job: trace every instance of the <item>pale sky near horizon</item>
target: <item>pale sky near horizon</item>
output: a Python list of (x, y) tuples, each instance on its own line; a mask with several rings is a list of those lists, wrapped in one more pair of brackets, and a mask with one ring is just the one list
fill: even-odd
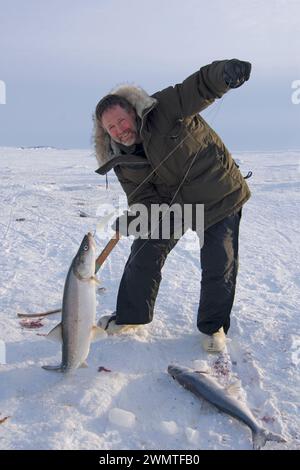
[(221, 136), (230, 150), (271, 150), (300, 149), (300, 106), (292, 103), (292, 82), (300, 79), (300, 0), (211, 0), (207, 2), (199, 0), (158, 0), (146, 1), (129, 0), (125, 2), (118, 0), (54, 0), (50, 2), (34, 0), (0, 0), (0, 80), (6, 84), (6, 104), (0, 104), (0, 146), (32, 146), (41, 145), (68, 148), (91, 148), (92, 122), (91, 117), (98, 100), (117, 84), (128, 81), (142, 86), (149, 94), (181, 81), (202, 66), (215, 60), (237, 58), (250, 61), (253, 66), (252, 77), (246, 85), (229, 93), (202, 114)]

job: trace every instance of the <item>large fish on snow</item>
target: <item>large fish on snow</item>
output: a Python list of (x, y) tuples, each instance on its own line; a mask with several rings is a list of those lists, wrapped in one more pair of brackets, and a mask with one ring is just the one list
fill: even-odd
[(63, 295), (62, 316), (62, 320), (47, 336), (49, 339), (62, 341), (62, 360), (61, 364), (52, 366), (48, 365), (43, 366), (44, 369), (65, 372), (81, 367), (86, 367), (86, 359), (89, 353), (90, 343), (108, 335), (103, 329), (96, 326), (96, 299), (95, 286), (97, 282), (95, 275), (96, 247), (92, 234), (88, 233), (83, 239), (79, 249), (71, 264), (66, 278)]
[(239, 420), (246, 424), (250, 428), (252, 432), (253, 448), (257, 450), (264, 446), (267, 441), (286, 442), (281, 436), (269, 432), (258, 423), (248, 407), (233, 396), (225, 389), (213, 378), (206, 373), (175, 365), (169, 365), (168, 370), (169, 374), (185, 388), (193, 393), (199, 398), (205, 399), (222, 411)]

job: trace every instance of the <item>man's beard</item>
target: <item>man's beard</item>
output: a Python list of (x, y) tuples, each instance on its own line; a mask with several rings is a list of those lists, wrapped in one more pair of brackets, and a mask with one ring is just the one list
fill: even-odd
[(141, 136), (140, 135), (139, 130), (141, 126), (141, 119), (138, 117), (136, 117), (136, 120), (133, 126), (133, 129), (130, 129), (127, 131), (131, 137), (127, 139), (129, 140), (122, 140), (116, 137), (112, 139), (115, 141), (115, 142), (127, 147), (129, 147), (135, 144), (142, 142)]
[(117, 138), (114, 139), (116, 142), (128, 147), (133, 145), (133, 144), (137, 143), (138, 138), (137, 133), (136, 131), (129, 131), (126, 139), (122, 138), (119, 139)]

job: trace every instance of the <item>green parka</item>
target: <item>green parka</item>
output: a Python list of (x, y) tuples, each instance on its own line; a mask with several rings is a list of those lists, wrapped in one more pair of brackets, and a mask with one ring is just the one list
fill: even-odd
[(110, 93), (122, 96), (130, 102), (141, 120), (140, 134), (142, 138), (147, 159), (134, 155), (121, 155), (119, 147), (104, 130), (94, 117), (96, 155), (100, 168), (96, 171), (100, 174), (105, 174), (113, 168), (127, 196), (129, 205), (142, 203), (148, 206), (152, 203), (204, 204), (205, 229), (240, 209), (250, 196), (249, 188), (232, 157), (220, 138), (198, 113), (214, 102), (215, 98), (220, 98), (229, 88), (223, 77), (223, 71), (226, 61), (216, 61), (211, 64), (203, 67), (179, 84), (169, 87), (150, 96), (137, 86), (122, 85)]

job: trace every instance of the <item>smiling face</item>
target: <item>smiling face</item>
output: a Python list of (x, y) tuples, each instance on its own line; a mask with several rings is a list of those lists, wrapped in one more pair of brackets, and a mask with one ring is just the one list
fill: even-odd
[(115, 142), (120, 143), (126, 146), (130, 146), (141, 141), (137, 127), (136, 119), (136, 115), (133, 110), (129, 112), (120, 106), (116, 105), (103, 112), (101, 119), (102, 125), (105, 130)]

